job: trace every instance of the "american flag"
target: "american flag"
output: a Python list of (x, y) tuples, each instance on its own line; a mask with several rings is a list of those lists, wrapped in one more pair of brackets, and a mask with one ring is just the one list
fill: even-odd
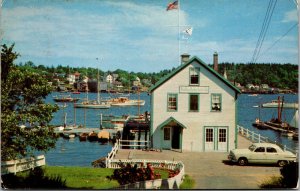
[(178, 1), (177, 0), (172, 3), (169, 3), (166, 10), (169, 11), (169, 10), (178, 9)]

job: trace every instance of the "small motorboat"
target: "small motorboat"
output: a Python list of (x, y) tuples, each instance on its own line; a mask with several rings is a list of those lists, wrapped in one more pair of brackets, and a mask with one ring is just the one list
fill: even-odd
[(93, 131), (89, 133), (87, 139), (90, 141), (97, 141), (98, 139), (97, 133)]
[(73, 138), (75, 138), (75, 134), (73, 133), (64, 132), (63, 135), (63, 137), (68, 139)]
[(99, 132), (97, 136), (98, 137), (98, 141), (102, 143), (107, 143), (109, 139), (110, 135), (108, 131), (103, 130)]
[(86, 141), (89, 134), (84, 132), (79, 135), (79, 140), (82, 141)]

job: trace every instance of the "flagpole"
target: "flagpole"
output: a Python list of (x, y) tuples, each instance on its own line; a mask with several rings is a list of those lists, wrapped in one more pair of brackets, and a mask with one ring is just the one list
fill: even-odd
[(178, 53), (179, 65), (181, 65), (180, 50), (180, 0), (178, 0)]

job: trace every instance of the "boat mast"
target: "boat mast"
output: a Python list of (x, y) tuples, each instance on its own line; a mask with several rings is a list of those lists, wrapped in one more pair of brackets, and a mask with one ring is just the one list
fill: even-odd
[(281, 122), (281, 115), (280, 102), (280, 96), (278, 96), (278, 122)]
[[(99, 83), (99, 70), (97, 66), (97, 101), (99, 105), (100, 103), (100, 93), (99, 90), (100, 92), (99, 88), (100, 90)], [(98, 58), (95, 59), (98, 60)]]

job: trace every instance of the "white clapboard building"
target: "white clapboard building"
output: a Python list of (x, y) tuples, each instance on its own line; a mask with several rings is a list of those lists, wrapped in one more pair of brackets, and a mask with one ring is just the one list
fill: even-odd
[[(152, 147), (158, 149), (169, 149), (181, 151), (210, 152), (226, 152), (236, 147), (237, 141), (237, 96), (241, 93), (239, 89), (234, 86), (216, 71), (210, 67), (197, 57), (189, 58), (189, 54), (183, 54), (181, 58), (183, 63), (177, 68), (150, 88), (151, 98), (151, 125), (150, 129), (151, 135)], [(218, 55), (214, 53), (214, 68), (217, 68)]]

